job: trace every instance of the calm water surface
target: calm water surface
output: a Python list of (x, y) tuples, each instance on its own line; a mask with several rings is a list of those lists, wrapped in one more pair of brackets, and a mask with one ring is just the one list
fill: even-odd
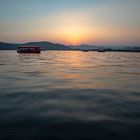
[(22, 140), (47, 140), (51, 139), (64, 140), (76, 140), (80, 139), (101, 140), (105, 139), (110, 140), (135, 140), (140, 139), (140, 53), (104, 52), (106, 53), (96, 52), (64, 51), (44, 51), (40, 54), (17, 54), (16, 51), (0, 51), (0, 139), (3, 140), (7, 139)]

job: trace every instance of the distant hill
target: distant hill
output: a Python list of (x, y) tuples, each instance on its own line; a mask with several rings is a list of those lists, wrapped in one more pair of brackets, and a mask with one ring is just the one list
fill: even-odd
[(90, 45), (84, 44), (80, 44), (82, 45), (74, 46), (68, 46), (75, 50), (91, 50), (98, 49), (100, 47), (98, 46)]
[(57, 44), (49, 42), (42, 41), (44, 42), (31, 42), (23, 44), (25, 45), (35, 45), (41, 47), (42, 49), (49, 50), (70, 50), (71, 48), (67, 46), (60, 44), (55, 43)]
[(16, 50), (18, 46), (37, 46), (41, 47), (42, 50), (82, 50), (97, 51), (103, 50), (106, 51), (118, 51), (133, 52), (140, 52), (140, 46), (102, 46), (88, 45), (84, 44), (77, 46), (68, 46), (61, 44), (53, 43), (45, 41), (40, 41), (42, 42), (31, 42), (20, 44), (8, 43), (0, 42), (0, 50)]
[(83, 45), (73, 46), (68, 46), (72, 48), (70, 49), (77, 50), (82, 50), (97, 51), (102, 51), (100, 50), (109, 51), (115, 51), (130, 52), (140, 52), (140, 46), (97, 46), (93, 45), (81, 44)]
[(37, 46), (41, 47), (41, 49), (46, 50), (71, 50), (71, 48), (67, 46), (61, 44), (57, 44), (49, 42), (41, 41), (43, 42), (30, 42), (22, 44), (18, 44), (8, 43), (0, 42), (0, 50), (16, 50), (18, 46), (26, 45)]
[(0, 50), (16, 50), (17, 48), (17, 46), (21, 45), (19, 44), (8, 43), (0, 42)]

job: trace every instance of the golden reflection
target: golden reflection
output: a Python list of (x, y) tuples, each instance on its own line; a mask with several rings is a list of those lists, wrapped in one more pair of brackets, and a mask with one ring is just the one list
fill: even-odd
[(52, 61), (56, 63), (53, 65), (58, 68), (57, 69), (50, 72), (57, 77), (62, 78), (62, 77), (69, 78), (80, 78), (80, 76), (83, 76), (77, 71), (82, 71), (83, 68), (82, 68), (84, 64), (83, 62), (86, 57), (83, 52), (77, 51), (64, 51), (60, 52), (57, 52), (57, 54), (53, 59)]
[[(102, 53), (92, 52), (87, 52), (87, 53), (80, 51), (61, 51), (53, 52), (49, 51), (48, 53), (47, 51), (47, 57), (51, 56), (51, 59), (47, 60), (52, 62), (54, 63), (48, 63), (46, 67), (44, 67), (45, 77), (49, 80), (53, 82), (53, 85), (50, 84), (50, 86), (56, 85), (55, 86), (55, 88), (105, 88), (109, 81), (106, 82), (106, 77), (107, 77), (112, 74), (108, 73), (107, 72), (104, 68), (104, 63), (106, 63), (106, 55), (100, 54)], [(100, 69), (101, 66), (104, 69)], [(102, 77), (102, 81), (101, 79)]]
[(80, 51), (68, 51), (70, 52), (65, 52), (63, 53), (63, 57), (64, 57), (63, 61), (68, 67), (68, 65), (73, 67), (74, 69), (74, 67), (77, 68), (83, 68), (81, 67), (85, 64), (83, 63), (86, 58), (86, 56), (87, 54)]

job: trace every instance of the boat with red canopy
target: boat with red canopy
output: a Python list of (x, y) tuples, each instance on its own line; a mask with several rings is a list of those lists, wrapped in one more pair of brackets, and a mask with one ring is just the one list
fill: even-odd
[(20, 53), (40, 53), (41, 51), (40, 47), (36, 46), (20, 46), (17, 48), (17, 52)]

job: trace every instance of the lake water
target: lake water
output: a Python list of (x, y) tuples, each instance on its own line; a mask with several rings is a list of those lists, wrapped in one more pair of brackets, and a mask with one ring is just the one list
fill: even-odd
[(16, 51), (0, 51), (0, 140), (47, 140), (53, 139), (62, 140), (104, 140), (102, 139), (111, 140), (135, 140), (140, 139), (140, 53), (110, 52), (91, 52), (69, 51), (44, 51), (39, 54), (17, 54)]

